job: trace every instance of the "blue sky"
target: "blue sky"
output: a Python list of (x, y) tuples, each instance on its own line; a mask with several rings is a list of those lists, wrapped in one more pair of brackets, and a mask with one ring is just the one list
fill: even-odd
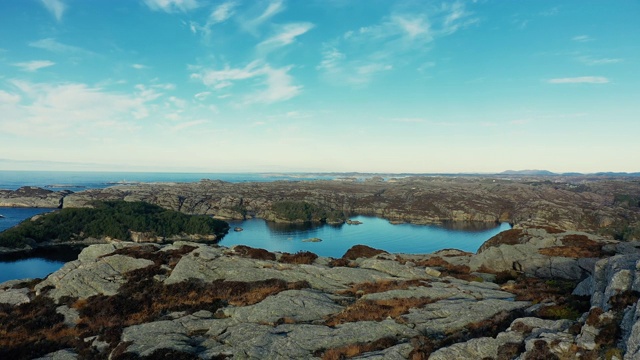
[(640, 171), (640, 2), (633, 0), (600, 1), (490, 0), (463, 1), (385, 0), (4, 0), (0, 2), (0, 169), (187, 171), (218, 172), (256, 171), (497, 172), (509, 169), (546, 169), (554, 171)]

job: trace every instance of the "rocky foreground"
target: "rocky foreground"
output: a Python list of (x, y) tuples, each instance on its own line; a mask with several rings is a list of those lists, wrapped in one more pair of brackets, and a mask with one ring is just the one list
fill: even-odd
[(43, 280), (11, 281), (0, 285), (0, 358), (103, 359), (162, 358), (185, 359), (346, 359), (640, 359), (640, 243), (609, 240), (595, 235), (546, 227), (510, 229), (489, 240), (476, 255), (449, 249), (426, 255), (390, 254), (363, 246), (353, 247), (340, 259), (318, 257), (312, 253), (282, 254), (240, 246), (228, 248), (185, 242), (163, 245), (116, 242), (86, 247), (78, 258)]
[[(277, 205), (283, 202), (303, 202), (314, 206), (328, 214), (344, 214), (343, 220), (352, 215), (373, 215), (393, 221), (426, 224), (454, 221), (491, 222), (504, 221), (517, 225), (530, 226), (549, 225), (563, 229), (593, 232), (625, 240), (640, 239), (640, 181), (634, 178), (532, 177), (523, 178), (469, 176), (465, 177), (415, 177), (385, 181), (375, 178), (359, 182), (331, 181), (282, 181), (259, 183), (231, 183), (207, 180), (195, 183), (147, 184), (123, 185), (97, 190), (90, 190), (74, 193), (27, 187), (14, 191), (0, 190), (0, 206), (49, 207), (86, 207), (96, 200), (112, 200), (143, 201), (188, 214), (210, 215), (222, 219), (243, 219), (255, 217), (273, 221), (291, 221), (277, 211)], [(310, 218), (297, 220), (322, 220)]]

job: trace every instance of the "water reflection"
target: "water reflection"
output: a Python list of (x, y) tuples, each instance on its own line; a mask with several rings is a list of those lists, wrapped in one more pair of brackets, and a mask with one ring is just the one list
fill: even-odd
[[(231, 222), (232, 227), (238, 226), (244, 228), (243, 232), (231, 232), (219, 243), (224, 246), (243, 245), (284, 252), (311, 251), (323, 256), (341, 257), (347, 249), (356, 244), (363, 244), (391, 252), (412, 253), (428, 253), (447, 248), (454, 248), (475, 253), (482, 243), (499, 232), (510, 228), (509, 223), (495, 224), (478, 224), (473, 222), (461, 223), (449, 223), (442, 226), (403, 224), (393, 225), (386, 220), (373, 217), (358, 216), (352, 219), (364, 222), (360, 225), (352, 225), (342, 224), (337, 226), (312, 224), (279, 224), (256, 219), (239, 222)], [(323, 242), (302, 242), (310, 238), (320, 238)]]

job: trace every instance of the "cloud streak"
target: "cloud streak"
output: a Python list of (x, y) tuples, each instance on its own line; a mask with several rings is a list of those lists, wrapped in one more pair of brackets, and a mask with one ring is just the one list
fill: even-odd
[(55, 65), (55, 63), (51, 61), (45, 60), (34, 60), (34, 61), (15, 63), (12, 65), (19, 67), (23, 71), (31, 72), (35, 72), (39, 70), (40, 69), (48, 67)]
[(249, 80), (255, 80), (258, 82), (252, 82), (249, 86), (260, 88), (244, 97), (244, 103), (248, 104), (253, 103), (266, 103), (268, 104), (288, 100), (298, 95), (302, 91), (302, 86), (294, 85), (293, 77), (288, 73), (293, 66), (288, 66), (280, 68), (274, 68), (259, 61), (255, 61), (242, 68), (231, 68), (228, 66), (221, 70), (208, 69), (200, 72), (191, 74), (191, 78), (199, 80), (205, 85), (215, 90), (220, 90), (233, 87), (236, 83), (245, 82)]
[(41, 0), (46, 9), (55, 17), (59, 23), (62, 19), (66, 6), (61, 0)]
[(281, 26), (278, 33), (258, 44), (258, 48), (264, 50), (270, 50), (288, 45), (294, 42), (297, 37), (302, 35), (310, 30), (315, 26), (313, 24), (306, 22), (301, 23), (292, 23)]
[(144, 0), (144, 2), (151, 10), (156, 11), (163, 11), (168, 13), (185, 12), (198, 8), (200, 5), (197, 0)]
[(59, 42), (53, 38), (47, 38), (28, 43), (29, 46), (53, 52), (58, 53), (64, 53), (79, 54), (92, 55), (93, 53), (87, 50), (75, 46), (64, 44)]
[(583, 83), (592, 84), (602, 84), (609, 83), (609, 79), (605, 77), (599, 76), (584, 76), (582, 77), (575, 77), (559, 78), (555, 78), (547, 80), (547, 83), (554, 84), (579, 84)]

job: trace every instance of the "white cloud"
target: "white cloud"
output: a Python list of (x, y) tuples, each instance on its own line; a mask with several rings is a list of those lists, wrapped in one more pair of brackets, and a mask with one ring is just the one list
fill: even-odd
[(193, 33), (202, 32), (206, 36), (210, 36), (212, 27), (217, 24), (222, 23), (226, 21), (234, 15), (234, 10), (238, 3), (232, 1), (228, 1), (222, 4), (221, 4), (214, 9), (209, 16), (205, 24), (201, 25), (195, 22), (190, 22), (190, 28)]
[(596, 76), (586, 76), (582, 77), (557, 78), (547, 80), (548, 83), (553, 84), (572, 84), (579, 83), (602, 84), (610, 82), (606, 77)]
[(263, 64), (259, 61), (255, 61), (242, 68), (231, 68), (228, 66), (221, 70), (205, 70), (199, 73), (195, 73), (191, 74), (191, 78), (201, 80), (203, 84), (216, 90), (232, 87), (235, 83), (252, 79), (263, 79), (256, 84), (252, 83), (254, 87), (259, 85), (262, 89), (249, 94), (244, 99), (244, 103), (272, 103), (291, 99), (300, 93), (302, 87), (293, 85), (293, 79), (288, 73), (292, 67), (290, 66), (276, 69), (267, 64)]
[(422, 35), (428, 34), (430, 30), (430, 26), (426, 19), (418, 17), (412, 18), (407, 17), (403, 16), (393, 16), (392, 21), (394, 22), (408, 34), (412, 38)]
[(200, 6), (197, 0), (144, 0), (144, 2), (151, 10), (156, 11), (162, 11), (170, 13), (179, 12), (186, 12), (194, 9)]
[(294, 42), (296, 37), (302, 35), (314, 27), (314, 25), (305, 21), (304, 23), (292, 23), (281, 26), (277, 34), (265, 40), (258, 45), (259, 48), (266, 49), (270, 49), (285, 46), (290, 44)]
[(19, 67), (24, 71), (30, 72), (34, 72), (40, 69), (48, 67), (55, 65), (55, 63), (47, 60), (36, 60), (34, 61), (15, 63), (12, 65)]
[(350, 61), (345, 55), (333, 47), (323, 52), (323, 58), (317, 69), (322, 71), (326, 79), (333, 83), (345, 85), (360, 86), (368, 84), (376, 74), (385, 71), (392, 70), (393, 66), (387, 63), (375, 62), (371, 60)]
[(61, 21), (63, 15), (66, 8), (66, 5), (60, 0), (41, 0), (46, 9), (55, 17), (57, 21)]
[(75, 46), (63, 44), (52, 38), (47, 38), (43, 39), (29, 43), (29, 46), (46, 50), (53, 52), (60, 53), (65, 53), (88, 54), (94, 54), (91, 52)]
[(148, 66), (141, 64), (132, 64), (131, 67), (138, 70), (144, 69), (148, 68)]
[(229, 1), (220, 5), (211, 13), (209, 18), (212, 22), (216, 23), (220, 23), (225, 21), (229, 19), (234, 13), (234, 8), (238, 5), (234, 2)]
[(593, 39), (587, 35), (577, 35), (579, 36), (575, 36), (571, 39), (574, 41), (581, 42), (585, 42), (592, 41)]
[(201, 92), (194, 95), (194, 96), (197, 100), (202, 101), (206, 99), (210, 94), (211, 96), (211, 92), (205, 91), (206, 92)]
[(18, 80), (14, 80), (9, 83), (17, 90), (14, 94), (0, 92), (0, 110), (4, 115), (0, 120), (0, 132), (22, 136), (33, 139), (41, 137), (46, 138), (72, 137), (88, 133), (111, 131), (115, 129), (126, 129), (130, 132), (136, 125), (133, 119), (141, 119), (149, 115), (148, 103), (150, 99), (141, 92), (131, 93), (117, 93), (80, 83), (66, 83), (62, 84), (44, 83), (34, 83)]
[(21, 97), (20, 96), (16, 94), (12, 94), (2, 90), (0, 90), (0, 106), (9, 104), (10, 105), (16, 104), (21, 101)]

